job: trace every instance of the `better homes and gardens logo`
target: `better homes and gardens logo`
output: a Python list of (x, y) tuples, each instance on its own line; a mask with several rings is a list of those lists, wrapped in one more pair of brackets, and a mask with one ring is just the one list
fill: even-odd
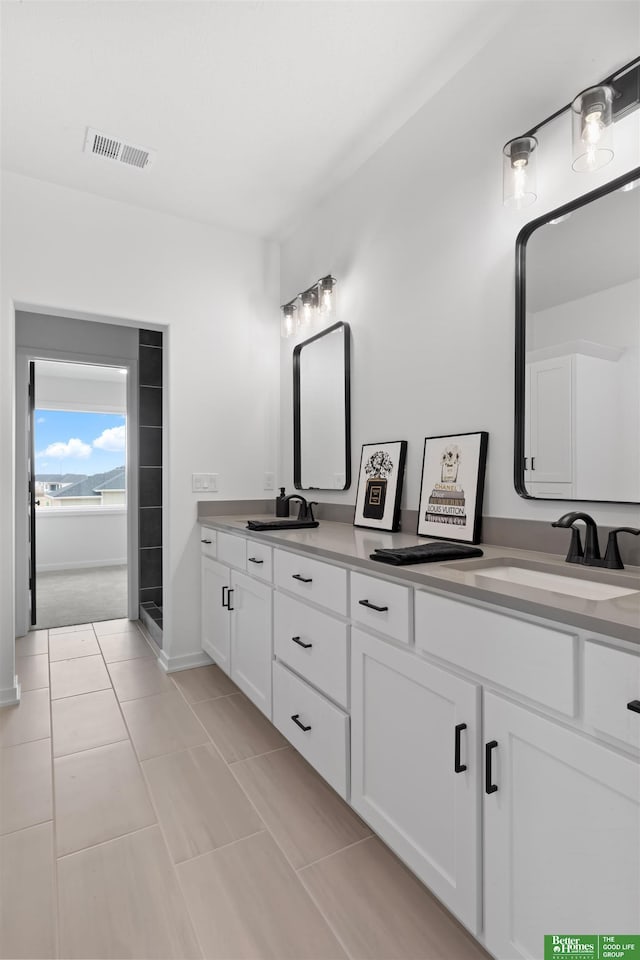
[(570, 957), (574, 960), (640, 960), (640, 936), (626, 935), (545, 935), (544, 942), (544, 960), (556, 960), (563, 957)]

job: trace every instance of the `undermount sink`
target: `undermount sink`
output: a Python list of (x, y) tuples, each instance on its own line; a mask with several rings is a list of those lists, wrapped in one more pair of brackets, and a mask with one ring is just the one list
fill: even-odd
[(582, 579), (518, 564), (516, 560), (506, 559), (503, 563), (494, 561), (472, 561), (464, 566), (457, 564), (456, 568), (483, 578), (488, 578), (526, 587), (567, 595), (578, 598), (598, 601), (607, 600), (638, 593), (638, 590), (614, 583), (588, 579)]

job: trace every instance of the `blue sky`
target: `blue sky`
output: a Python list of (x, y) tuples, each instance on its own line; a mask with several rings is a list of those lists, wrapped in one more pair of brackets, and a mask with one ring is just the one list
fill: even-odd
[(35, 410), (35, 421), (36, 474), (45, 473), (74, 473), (90, 475), (108, 471), (125, 463), (125, 431), (126, 417), (122, 415), (51, 410)]

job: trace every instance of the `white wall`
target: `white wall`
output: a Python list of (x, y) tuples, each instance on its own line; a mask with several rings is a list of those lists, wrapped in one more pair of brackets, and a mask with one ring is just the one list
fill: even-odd
[(37, 572), (123, 564), (127, 563), (127, 509), (112, 507), (101, 510), (80, 510), (61, 508), (42, 508), (36, 512)]
[[(513, 482), (514, 358), (514, 252), (516, 236), (524, 223), (630, 169), (640, 157), (639, 111), (616, 125), (616, 159), (597, 174), (581, 176), (570, 171), (569, 117), (565, 115), (539, 133), (539, 203), (517, 215), (502, 207), (501, 146), (564, 104), (573, 94), (632, 57), (640, 23), (637, 4), (612, 4), (613, 15), (580, 17), (576, 10), (582, 4), (522, 4), (522, 16), (508, 26), (395, 135), (362, 168), (313, 211), (281, 246), (282, 303), (328, 271), (337, 278), (339, 317), (352, 325), (352, 424), (354, 477), (362, 443), (406, 439), (409, 443), (403, 507), (417, 509), (424, 436), (482, 430), (490, 432), (484, 512), (490, 516), (553, 520), (567, 505), (522, 500), (515, 492)], [(278, 481), (292, 486), (291, 341), (283, 341), (281, 356), (281, 465)], [(637, 507), (599, 505), (593, 509), (599, 523), (629, 523), (637, 519)], [(548, 100), (537, 95), (541, 73), (557, 81), (557, 95)], [(322, 499), (353, 504), (356, 484), (347, 493), (322, 493)]]
[(165, 478), (166, 529), (163, 578), (167, 589), (164, 641), (168, 657), (179, 657), (199, 652), (199, 543), (195, 526), (197, 494), (191, 493), (192, 472), (219, 473), (219, 499), (263, 497), (263, 473), (275, 471), (277, 452), (278, 315), (277, 248), (242, 234), (160, 214), (12, 174), (3, 173), (2, 296), (0, 319), (0, 448), (2, 452), (0, 518), (0, 698), (13, 671), (13, 512), (14, 308), (40, 306), (47, 312), (166, 328), (167, 383), (165, 417), (168, 430)]

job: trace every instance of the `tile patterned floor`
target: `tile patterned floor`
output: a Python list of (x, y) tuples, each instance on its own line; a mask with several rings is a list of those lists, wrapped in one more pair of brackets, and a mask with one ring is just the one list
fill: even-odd
[(159, 668), (142, 632), (128, 620), (119, 620), (32, 633), (17, 641), (17, 668), (23, 687), (22, 705), (0, 711), (0, 958), (97, 958), (248, 960), (486, 960), (487, 955), (214, 665), (167, 676)]

